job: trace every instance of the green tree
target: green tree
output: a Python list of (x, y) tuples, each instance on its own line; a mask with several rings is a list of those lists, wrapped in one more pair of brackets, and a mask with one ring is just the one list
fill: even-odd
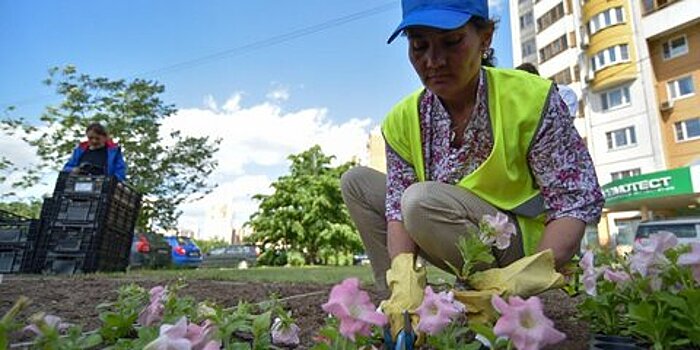
[(351, 253), (362, 248), (361, 242), (342, 200), (340, 189), (340, 176), (354, 164), (350, 162), (337, 167), (331, 167), (332, 156), (325, 156), (319, 146), (315, 146), (299, 154), (288, 156), (291, 162), (290, 174), (280, 177), (271, 185), (276, 191), (270, 195), (259, 194), (252, 197), (260, 202), (258, 210), (246, 224), (253, 228), (254, 233), (247, 239), (268, 248), (295, 251), (302, 254), (307, 264), (323, 263), (321, 258), (324, 250), (331, 249), (338, 253)]
[(165, 87), (157, 82), (139, 79), (129, 81), (79, 74), (75, 67), (67, 65), (64, 69), (55, 68), (50, 71), (46, 84), (55, 88), (63, 100), (60, 104), (47, 107), (40, 117), (41, 125), (36, 125), (22, 118), (4, 118), (2, 125), (5, 132), (10, 133), (21, 132), (25, 141), (36, 149), (40, 162), (22, 169), (25, 175), (21, 181), (13, 184), (17, 188), (33, 187), (47, 172), (60, 170), (78, 141), (84, 138), (85, 127), (92, 122), (99, 122), (106, 126), (112, 137), (121, 145), (127, 166), (127, 181), (143, 194), (144, 200), (137, 227), (151, 230), (154, 226), (166, 228), (174, 227), (181, 212), (177, 209), (180, 204), (200, 198), (212, 190), (215, 185), (206, 180), (218, 164), (213, 157), (219, 146), (220, 140), (213, 140), (208, 137), (184, 137), (178, 130), (167, 134), (161, 127), (164, 121), (176, 112), (176, 108), (160, 99)]
[(13, 202), (4, 202), (0, 203), (0, 210), (4, 211), (20, 216), (29, 218), (38, 219), (40, 215), (42, 204), (41, 200), (32, 200), (28, 202), (17, 201)]

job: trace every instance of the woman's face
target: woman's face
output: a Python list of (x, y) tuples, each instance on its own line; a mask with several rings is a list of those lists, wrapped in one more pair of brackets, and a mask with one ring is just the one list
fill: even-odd
[(493, 30), (479, 32), (473, 24), (469, 23), (461, 28), (447, 31), (426, 27), (415, 27), (406, 29), (409, 43), (409, 57), (414, 68), (424, 85), (426, 87), (442, 98), (454, 98), (464, 93), (470, 83), (478, 74), (481, 64), (482, 53), (489, 48)]
[(107, 135), (102, 135), (94, 131), (95, 130), (91, 130), (87, 132), (87, 137), (89, 142), (90, 148), (94, 149), (104, 147), (106, 143), (107, 139)]

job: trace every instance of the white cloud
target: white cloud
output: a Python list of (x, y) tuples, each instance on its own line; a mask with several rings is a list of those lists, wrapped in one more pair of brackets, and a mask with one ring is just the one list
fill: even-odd
[(218, 107), (214, 98), (212, 95), (208, 95), (204, 97), (204, 105), (211, 110), (216, 111), (218, 111)]
[[(253, 106), (242, 106), (242, 93), (236, 93), (224, 103), (221, 110), (211, 108), (203, 109), (198, 108), (182, 109), (175, 115), (164, 122), (162, 132), (166, 134), (173, 130), (180, 130), (183, 134), (193, 136), (208, 136), (223, 139), (216, 157), (220, 165), (212, 176), (219, 185), (213, 192), (200, 201), (182, 206), (183, 214), (180, 223), (182, 227), (193, 229), (201, 228), (205, 223), (208, 210), (222, 204), (232, 205), (234, 213), (234, 227), (240, 227), (256, 209), (256, 203), (249, 198), (256, 193), (270, 193), (269, 185), (278, 174), (266, 172), (264, 168), (277, 169), (288, 166), (287, 156), (304, 150), (316, 144), (320, 145), (325, 153), (337, 156), (336, 163), (344, 162), (355, 158), (364, 159), (370, 124), (370, 119), (353, 119), (340, 123), (333, 122), (327, 117), (328, 111), (324, 108), (311, 108), (287, 112), (282, 110), (278, 103), (289, 98), (288, 92), (280, 90), (268, 94), (269, 101)], [(207, 98), (207, 106), (216, 105), (216, 101)], [(250, 167), (262, 169), (251, 173)]]
[[(21, 138), (27, 135), (22, 132), (18, 132), (13, 135), (8, 135), (4, 133), (0, 133), (0, 150), (2, 150), (1, 156), (12, 162), (14, 166), (22, 169), (38, 163), (40, 160), (35, 151)], [(11, 193), (15, 193), (16, 197), (10, 197), (9, 200), (20, 199), (20, 200), (32, 197), (37, 198), (41, 197), (45, 194), (52, 192), (57, 174), (50, 173), (41, 180), (47, 184), (39, 184), (29, 189), (12, 189), (11, 184), (21, 179), (24, 174), (23, 172), (13, 172), (15, 173), (3, 174), (7, 176), (6, 182), (0, 183), (0, 195), (5, 195)]]
[(285, 87), (280, 86), (269, 92), (266, 96), (269, 100), (278, 101), (284, 101), (288, 100), (290, 96), (289, 89)]
[(501, 13), (504, 9), (505, 5), (504, 2), (508, 0), (488, 0), (488, 4), (490, 13), (492, 16), (496, 13), (503, 15)]

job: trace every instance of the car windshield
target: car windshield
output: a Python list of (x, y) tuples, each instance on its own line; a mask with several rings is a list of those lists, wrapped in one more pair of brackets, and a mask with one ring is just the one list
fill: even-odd
[(657, 233), (661, 231), (666, 231), (674, 233), (678, 238), (696, 238), (697, 235), (695, 227), (695, 224), (690, 223), (686, 224), (663, 224), (643, 225), (639, 225), (636, 236), (638, 238), (648, 238), (650, 234)]
[(254, 253), (255, 248), (251, 246), (229, 246), (227, 250), (228, 253), (244, 254), (249, 253), (247, 254)]
[(219, 255), (224, 253), (225, 249), (226, 248), (217, 248), (219, 249), (215, 249), (210, 252), (211, 255)]
[(191, 239), (187, 237), (176, 237), (178, 244), (182, 246), (187, 245), (191, 243), (192, 243)]

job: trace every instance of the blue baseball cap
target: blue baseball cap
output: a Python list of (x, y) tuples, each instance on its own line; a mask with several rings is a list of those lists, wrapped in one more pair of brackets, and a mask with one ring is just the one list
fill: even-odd
[(447, 30), (457, 29), (465, 24), (470, 20), (472, 16), (477, 16), (488, 20), (488, 5), (487, 0), (402, 0), (402, 21), (397, 28), (389, 38), (387, 43), (391, 43), (402, 31), (409, 27), (416, 26), (421, 26), (430, 27)]

